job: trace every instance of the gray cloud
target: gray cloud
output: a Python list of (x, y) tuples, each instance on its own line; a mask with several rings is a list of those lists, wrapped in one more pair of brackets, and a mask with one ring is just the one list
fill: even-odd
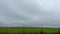
[[(60, 26), (60, 16), (59, 16), (60, 12), (59, 12), (60, 10), (59, 10), (60, 9), (60, 4), (59, 4), (60, 2), (59, 2), (60, 0), (4, 0), (4, 1), (3, 0), (0, 0), (0, 24), (2, 24), (2, 25), (0, 25), (0, 26), (51, 26), (52, 27), (52, 26)], [(3, 25), (3, 24), (5, 24)]]

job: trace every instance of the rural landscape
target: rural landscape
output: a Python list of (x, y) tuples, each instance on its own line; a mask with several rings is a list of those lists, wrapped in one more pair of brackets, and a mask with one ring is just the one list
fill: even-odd
[(0, 0), (0, 34), (60, 34), (60, 0)]
[(60, 34), (60, 28), (47, 28), (49, 27), (44, 28), (40, 27), (42, 28), (38, 27), (0, 27), (0, 34)]

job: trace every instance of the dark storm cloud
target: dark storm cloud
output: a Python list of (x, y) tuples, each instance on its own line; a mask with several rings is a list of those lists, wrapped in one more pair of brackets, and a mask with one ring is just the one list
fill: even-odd
[[(60, 9), (59, 11), (60, 7), (60, 3), (59, 5), (60, 1), (59, 3), (60, 0), (3, 0), (5, 1), (1, 0), (0, 1), (0, 22), (3, 22), (1, 24), (5, 24), (2, 26), (60, 26), (60, 15), (59, 17), (60, 11), (59, 13)], [(0, 25), (0, 26), (1, 26), (2, 25)]]

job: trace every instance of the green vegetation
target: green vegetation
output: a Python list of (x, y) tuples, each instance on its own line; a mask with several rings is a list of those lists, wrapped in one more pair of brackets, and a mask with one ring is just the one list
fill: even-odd
[(0, 32), (7, 32), (7, 28), (5, 27), (0, 27)]
[(0, 27), (0, 32), (23, 32), (24, 29), (24, 32), (41, 32), (41, 30), (44, 32), (49, 32), (47, 33), (54, 32), (58, 32), (58, 29), (60, 30), (60, 28), (43, 28), (44, 29), (37, 27)]

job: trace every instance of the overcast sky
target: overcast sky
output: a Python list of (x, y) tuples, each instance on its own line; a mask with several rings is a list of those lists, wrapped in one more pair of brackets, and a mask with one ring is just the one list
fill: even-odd
[(57, 27), (55, 26), (59, 27), (60, 25), (60, 0), (0, 0), (0, 26), (9, 26), (7, 27), (12, 26), (28, 26), (32, 27), (30, 26), (39, 27), (43, 26), (46, 27)]

